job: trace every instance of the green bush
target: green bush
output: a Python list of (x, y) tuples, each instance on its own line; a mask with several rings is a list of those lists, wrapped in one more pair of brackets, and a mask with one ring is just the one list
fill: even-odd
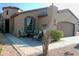
[(62, 31), (58, 30), (51, 30), (50, 34), (52, 39), (54, 40), (52, 41), (56, 41), (60, 40), (60, 37), (61, 39), (64, 35), (64, 33)]

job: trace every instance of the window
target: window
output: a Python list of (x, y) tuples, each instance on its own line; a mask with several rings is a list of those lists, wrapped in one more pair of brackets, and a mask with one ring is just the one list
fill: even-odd
[(8, 15), (8, 9), (6, 12), (6, 15)]
[(27, 26), (29, 26), (31, 22), (32, 19), (31, 18), (27, 18)]
[(24, 25), (25, 23), (24, 27), (24, 31), (28, 33), (33, 32), (35, 27), (35, 19), (32, 17), (29, 16), (25, 18), (25, 22)]
[(47, 25), (48, 24), (42, 24), (43, 29), (46, 29)]

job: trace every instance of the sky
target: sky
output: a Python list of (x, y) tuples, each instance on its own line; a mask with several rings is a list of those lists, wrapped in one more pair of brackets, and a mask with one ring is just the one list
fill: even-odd
[(17, 7), (25, 11), (26, 10), (36, 9), (39, 8), (46, 7), (50, 5), (50, 3), (0, 3), (0, 10), (2, 13), (2, 7), (8, 6), (12, 6)]
[[(0, 12), (2, 12), (2, 8), (6, 6), (12, 6), (17, 7), (23, 10), (23, 11), (35, 9), (40, 8), (46, 7), (51, 5), (51, 3), (0, 3)], [(70, 9), (79, 19), (79, 3), (54, 3), (54, 5), (58, 7), (59, 10), (64, 9)]]

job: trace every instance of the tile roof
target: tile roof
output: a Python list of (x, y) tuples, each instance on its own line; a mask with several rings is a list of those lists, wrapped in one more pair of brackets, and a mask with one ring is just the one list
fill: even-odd
[(3, 9), (3, 10), (7, 8), (16, 9), (20, 9), (17, 7), (8, 6), (6, 7), (1, 8)]
[(49, 8), (47, 7), (43, 8), (41, 8), (32, 10), (21, 12), (19, 12), (11, 16), (11, 18), (15, 17), (21, 14), (26, 13), (37, 11)]

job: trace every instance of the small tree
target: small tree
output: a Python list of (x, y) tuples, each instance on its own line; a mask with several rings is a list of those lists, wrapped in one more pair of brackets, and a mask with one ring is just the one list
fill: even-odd
[(54, 40), (52, 41), (56, 41), (60, 40), (60, 37), (61, 39), (64, 35), (64, 33), (62, 31), (58, 30), (51, 30), (50, 34), (52, 39)]

